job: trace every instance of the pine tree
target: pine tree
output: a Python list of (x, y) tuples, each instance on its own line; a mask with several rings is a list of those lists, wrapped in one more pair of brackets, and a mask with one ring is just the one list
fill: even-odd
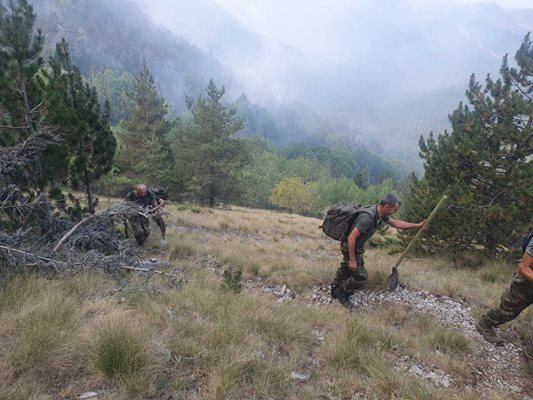
[(516, 56), (519, 69), (510, 69), (505, 58), (501, 70), (502, 78), (495, 80), (487, 76), (484, 87), (472, 76), (466, 93), (469, 105), (461, 104), (450, 116), (452, 131), (446, 131), (436, 139), (431, 133), (428, 138), (420, 138), (421, 157), (425, 160), (425, 180), (430, 192), (426, 196), (435, 199), (445, 192), (450, 198), (447, 214), (433, 224), (433, 230), (449, 245), (453, 243), (463, 248), (478, 244), (483, 246), (488, 252), (494, 253), (499, 245), (508, 245), (512, 237), (530, 223), (533, 200), (533, 163), (531, 159), (533, 155), (533, 103), (530, 96), (533, 85), (533, 49), (528, 34)]
[(117, 134), (119, 141), (119, 151), (117, 157), (117, 164), (124, 174), (131, 178), (142, 180), (149, 180), (151, 184), (159, 184), (163, 169), (167, 169), (170, 155), (168, 151), (169, 147), (165, 137), (172, 125), (165, 119), (168, 109), (164, 99), (159, 95), (153, 78), (146, 64), (143, 63), (142, 69), (135, 77), (133, 92), (133, 100), (128, 113), (129, 117), (122, 122), (117, 130)]
[(56, 53), (50, 60), (50, 69), (42, 71), (43, 78), (40, 80), (44, 95), (44, 101), (45, 121), (58, 129), (65, 142), (63, 146), (59, 147), (45, 159), (45, 165), (49, 166), (50, 174), (59, 171), (59, 167), (63, 161), (60, 157), (66, 157), (68, 168), (66, 172), (69, 180), (73, 187), (83, 186), (87, 196), (88, 211), (94, 214), (94, 198), (92, 188), (93, 182), (111, 169), (116, 147), (116, 142), (109, 125), (109, 106), (107, 101), (102, 112), (96, 90), (85, 83), (77, 67), (72, 64), (68, 43), (63, 39), (56, 46)]
[(241, 121), (236, 118), (234, 109), (227, 109), (221, 100), (225, 92), (224, 87), (218, 89), (211, 79), (206, 88), (206, 97), (199, 96), (195, 103), (192, 99), (187, 99), (187, 106), (192, 111), (193, 124), (184, 136), (179, 155), (179, 165), (185, 168), (189, 178), (189, 191), (198, 198), (208, 199), (210, 207), (214, 207), (216, 199), (227, 201), (238, 197), (242, 192), (240, 185), (240, 174), (243, 167), (251, 161), (247, 148), (242, 140), (233, 135), (244, 127)]
[(35, 16), (32, 6), (28, 4), (26, 0), (9, 0), (6, 8), (0, 6), (0, 122), (2, 126), (2, 135), (0, 135), (0, 145), (6, 145), (15, 143), (24, 139), (36, 131), (39, 118), (40, 93), (35, 84), (34, 78), (43, 64), (41, 55), (44, 39), (40, 30), (33, 31)]
[(121, 72), (110, 69), (106, 69), (92, 73), (90, 79), (90, 85), (94, 86), (98, 93), (101, 104), (106, 100), (110, 102), (111, 108), (110, 123), (114, 125), (127, 118), (129, 109), (131, 109), (131, 100), (129, 96), (133, 91), (134, 76), (125, 70)]

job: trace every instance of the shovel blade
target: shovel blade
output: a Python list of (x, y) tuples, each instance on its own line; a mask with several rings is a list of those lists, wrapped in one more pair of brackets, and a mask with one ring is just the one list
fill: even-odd
[(388, 285), (389, 291), (394, 291), (398, 288), (399, 284), (399, 278), (398, 269), (394, 268), (393, 268), (391, 273), (388, 278)]

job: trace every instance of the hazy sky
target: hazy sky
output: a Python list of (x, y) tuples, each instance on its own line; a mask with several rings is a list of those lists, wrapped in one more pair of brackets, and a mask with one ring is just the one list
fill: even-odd
[[(355, 7), (359, 0), (216, 0), (212, 0), (221, 6), (251, 30), (307, 51), (319, 54), (337, 62), (338, 55), (341, 51), (335, 48), (335, 42), (332, 41), (347, 10)], [(454, 3), (481, 3), (477, 0), (396, 0), (411, 4), (416, 8), (422, 4), (438, 7), (437, 2)], [(495, 0), (490, 2), (495, 3), (505, 8), (533, 8), (533, 0)]]
[[(370, 4), (379, 5), (382, 0), (224, 0), (208, 0), (219, 5), (233, 17), (239, 21), (251, 31), (295, 47), (313, 54), (317, 54), (333, 63), (343, 63), (346, 49), (341, 46), (339, 35), (344, 35), (343, 28), (347, 26), (346, 16), (356, 14), (355, 10)], [(183, 4), (193, 0), (183, 0), (179, 3), (172, 0), (135, 0), (159, 23), (170, 26), (175, 18), (169, 8), (178, 3)], [(480, 0), (386, 0), (392, 2), (403, 3), (414, 9), (427, 9), (440, 10), (453, 3), (480, 3)], [(533, 0), (494, 0), (490, 3), (495, 3), (505, 8), (533, 8)], [(181, 25), (192, 22), (193, 26), (185, 29), (192, 35), (187, 36), (178, 30), (178, 34), (183, 35), (205, 51), (209, 50), (204, 43), (199, 43), (194, 36), (194, 19), (181, 22)], [(198, 2), (200, 8), (209, 2)]]
[[(271, 0), (213, 0), (222, 6), (243, 22), (248, 22), (255, 23), (264, 19), (265, 10), (280, 6), (295, 10), (295, 14), (304, 7), (309, 8), (310, 4), (314, 8), (318, 8), (322, 12), (327, 11), (331, 3), (323, 0), (291, 0), (287, 1)], [(506, 8), (533, 8), (533, 0), (493, 0), (490, 1)], [(466, 3), (479, 3), (479, 0), (456, 0), (457, 2)], [(341, 0), (347, 4), (353, 3), (353, 0)], [(328, 7), (320, 7), (320, 4), (327, 4)], [(433, 0), (424, 0), (430, 2)]]
[[(342, 19), (344, 13), (357, 4), (358, 0), (217, 0), (213, 0), (252, 30), (307, 51), (319, 54), (334, 61), (338, 58), (338, 54), (342, 53), (342, 49), (335, 49), (335, 43), (331, 39), (337, 31), (337, 22)], [(533, 0), (495, 0), (490, 3), (495, 3), (505, 8), (533, 8)], [(399, 0), (415, 5), (424, 4), (434, 4), (436, 0)], [(480, 0), (437, 0), (447, 2), (472, 3), (480, 3)]]
[[(494, 0), (490, 2), (492, 2), (498, 4), (503, 7), (508, 8), (533, 8), (533, 0)], [(480, 1), (478, 0), (457, 0), (458, 2), (467, 3), (476, 3)]]

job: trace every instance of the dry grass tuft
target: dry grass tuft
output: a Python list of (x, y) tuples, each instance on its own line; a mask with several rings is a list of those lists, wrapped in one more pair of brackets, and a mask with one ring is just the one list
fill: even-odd
[(196, 254), (198, 245), (193, 241), (193, 236), (184, 234), (176, 234), (170, 239), (170, 243), (169, 260), (174, 261), (182, 259), (187, 258)]
[(39, 303), (26, 303), (20, 310), (15, 320), (13, 332), (13, 340), (11, 350), (8, 354), (8, 358), (14, 371), (15, 375), (34, 374), (44, 376), (48, 374), (48, 370), (52, 364), (56, 363), (66, 349), (71, 338), (71, 334), (79, 324), (78, 311), (77, 305), (70, 299), (59, 293), (50, 292), (47, 296), (41, 297)]
[(129, 396), (136, 397), (149, 392), (156, 378), (156, 373), (159, 363), (157, 355), (152, 346), (151, 328), (143, 323), (134, 313), (118, 309), (114, 309), (102, 318), (98, 318), (94, 323), (90, 341), (90, 351), (91, 361), (95, 369), (107, 377), (119, 381)]

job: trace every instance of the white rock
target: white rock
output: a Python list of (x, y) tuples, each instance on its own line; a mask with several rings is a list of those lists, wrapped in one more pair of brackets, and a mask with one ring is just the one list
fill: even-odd
[(308, 380), (308, 375), (298, 373), (294, 371), (292, 371), (291, 374), (291, 378), (293, 381), (294, 382), (298, 383), (302, 383)]
[(98, 393), (91, 391), (89, 392), (85, 392), (81, 394), (80, 393), (79, 399), (82, 400), (96, 400), (98, 397)]
[(418, 365), (414, 365), (410, 368), (409, 372), (418, 376), (422, 376), (424, 372), (423, 371)]
[(434, 372), (429, 372), (425, 377), (430, 380), (437, 386), (445, 387), (449, 387), (450, 385), (450, 381), (448, 377), (444, 375), (439, 375)]
[(287, 291), (287, 289), (286, 285), (284, 285), (278, 290), (273, 290), (274, 295), (276, 295), (278, 297), (284, 297)]

